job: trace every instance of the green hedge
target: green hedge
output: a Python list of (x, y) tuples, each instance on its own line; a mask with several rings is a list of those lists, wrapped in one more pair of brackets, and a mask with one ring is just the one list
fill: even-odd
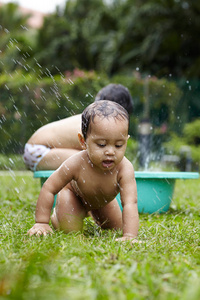
[(165, 150), (167, 154), (175, 154), (181, 157), (182, 156), (186, 156), (190, 157), (191, 155), (192, 162), (192, 166), (193, 170), (199, 170), (200, 164), (200, 120), (196, 120), (192, 122), (185, 125), (183, 129), (183, 133), (181, 137), (174, 133), (171, 136), (170, 140), (166, 143), (164, 144)]
[(26, 170), (26, 168), (23, 159), (22, 155), (12, 154), (6, 155), (0, 154), (0, 170)]
[[(124, 84), (129, 89), (134, 101), (134, 112), (131, 117), (130, 132), (132, 137), (137, 138), (137, 126), (139, 121), (143, 116), (143, 110), (146, 99), (145, 95), (146, 79), (138, 78), (131, 76), (116, 76), (112, 78), (108, 78), (105, 74), (98, 74), (92, 71), (86, 72), (77, 69), (71, 73), (61, 74), (58, 76), (54, 77), (46, 70), (45, 77), (40, 77), (39, 72), (31, 74), (25, 74), (18, 72), (11, 74), (0, 74), (0, 95), (1, 99), (0, 106), (0, 147), (2, 153), (22, 153), (23, 148), (25, 143), (36, 129), (47, 123), (79, 113), (90, 103), (94, 101), (95, 96), (100, 89), (111, 82)], [(148, 95), (150, 106), (150, 117), (153, 125), (159, 127), (164, 123), (168, 123), (171, 129), (175, 126), (176, 120), (175, 116), (176, 105), (180, 100), (181, 96), (181, 92), (174, 83), (163, 79), (149, 78), (148, 83)]]

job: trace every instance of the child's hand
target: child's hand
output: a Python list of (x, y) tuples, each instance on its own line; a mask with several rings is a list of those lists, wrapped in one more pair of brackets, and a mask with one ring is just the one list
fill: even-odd
[(28, 232), (27, 234), (30, 236), (34, 235), (39, 236), (44, 235), (45, 237), (48, 233), (49, 234), (53, 233), (53, 231), (49, 225), (50, 224), (40, 223), (36, 223)]
[(124, 237), (118, 238), (115, 240), (118, 241), (122, 242), (130, 240), (132, 244), (133, 243), (142, 243), (142, 241), (138, 241), (138, 240), (132, 237), (126, 236), (122, 236)]

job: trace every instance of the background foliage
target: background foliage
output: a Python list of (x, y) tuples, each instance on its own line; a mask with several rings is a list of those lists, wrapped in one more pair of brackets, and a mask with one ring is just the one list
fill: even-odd
[[(111, 81), (105, 74), (100, 76), (93, 72), (85, 72), (76, 70), (68, 77), (54, 76), (45, 77), (38, 81), (36, 76), (32, 73), (25, 77), (20, 71), (11, 77), (9, 75), (1, 76), (1, 85), (0, 89), (1, 95), (1, 105), (2, 119), (1, 126), (2, 130), (0, 143), (4, 152), (21, 151), (25, 142), (36, 129), (47, 123), (82, 112), (85, 106), (94, 101), (95, 96), (100, 89)], [(169, 123), (173, 129), (176, 125), (176, 120), (173, 113), (176, 109), (176, 105), (181, 101), (181, 92), (175, 83), (162, 79), (148, 79), (149, 101), (151, 120), (154, 125), (158, 127), (164, 122)], [(139, 121), (143, 116), (143, 108), (147, 100), (144, 95), (144, 90), (145, 80), (127, 76), (117, 76), (112, 78), (112, 82), (124, 84), (128, 87), (132, 95), (134, 102), (134, 114), (131, 118), (130, 134), (136, 139), (137, 133), (137, 126)]]
[[(46, 123), (78, 113), (89, 103), (93, 101), (98, 90), (110, 82), (120, 83), (128, 87), (134, 100), (134, 113), (131, 119), (131, 125), (130, 132), (133, 138), (137, 140), (137, 125), (144, 116), (145, 108), (149, 102), (149, 117), (153, 127), (153, 142), (156, 149), (158, 140), (165, 141), (171, 137), (174, 131), (180, 139), (185, 124), (195, 121), (200, 115), (200, 104), (199, 100), (200, 86), (199, 80), (200, 44), (198, 36), (200, 28), (199, 14), (200, 10), (200, 5), (197, 1), (169, 0), (164, 1), (122, 0), (105, 1), (101, 0), (67, 0), (64, 9), (58, 6), (54, 13), (46, 16), (43, 25), (40, 29), (32, 29), (28, 24), (29, 15), (22, 15), (17, 4), (11, 3), (0, 7), (0, 151), (4, 153), (13, 152), (21, 153), (24, 144), (35, 130)], [(198, 134), (197, 142), (193, 147), (198, 147), (200, 134)]]

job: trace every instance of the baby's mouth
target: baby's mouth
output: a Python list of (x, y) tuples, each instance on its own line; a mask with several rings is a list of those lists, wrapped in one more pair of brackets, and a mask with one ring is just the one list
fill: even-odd
[(104, 160), (102, 163), (103, 167), (108, 168), (112, 167), (114, 162), (113, 160)]

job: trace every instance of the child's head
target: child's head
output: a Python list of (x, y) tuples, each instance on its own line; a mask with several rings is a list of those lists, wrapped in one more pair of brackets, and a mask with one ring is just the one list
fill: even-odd
[(86, 140), (87, 136), (90, 132), (90, 128), (92, 121), (94, 124), (94, 121), (95, 117), (99, 117), (101, 119), (105, 119), (113, 118), (116, 120), (127, 120), (128, 124), (129, 122), (129, 116), (126, 110), (122, 106), (117, 103), (111, 101), (105, 100), (100, 100), (97, 102), (95, 102), (91, 104), (83, 111), (82, 116), (82, 133), (85, 140)]
[(103, 100), (107, 100), (115, 102), (119, 104), (125, 108), (128, 112), (130, 115), (133, 111), (133, 101), (129, 91), (126, 87), (120, 84), (110, 84), (106, 86), (99, 91), (95, 98), (95, 101)]
[(78, 137), (84, 150), (87, 149), (88, 155), (92, 163), (97, 167), (102, 170), (110, 170), (120, 163), (124, 156), (126, 149), (128, 137), (129, 116), (126, 110), (120, 105), (114, 102), (103, 100), (101, 101), (95, 102), (90, 105), (83, 111), (82, 116), (82, 132), (83, 138)]

